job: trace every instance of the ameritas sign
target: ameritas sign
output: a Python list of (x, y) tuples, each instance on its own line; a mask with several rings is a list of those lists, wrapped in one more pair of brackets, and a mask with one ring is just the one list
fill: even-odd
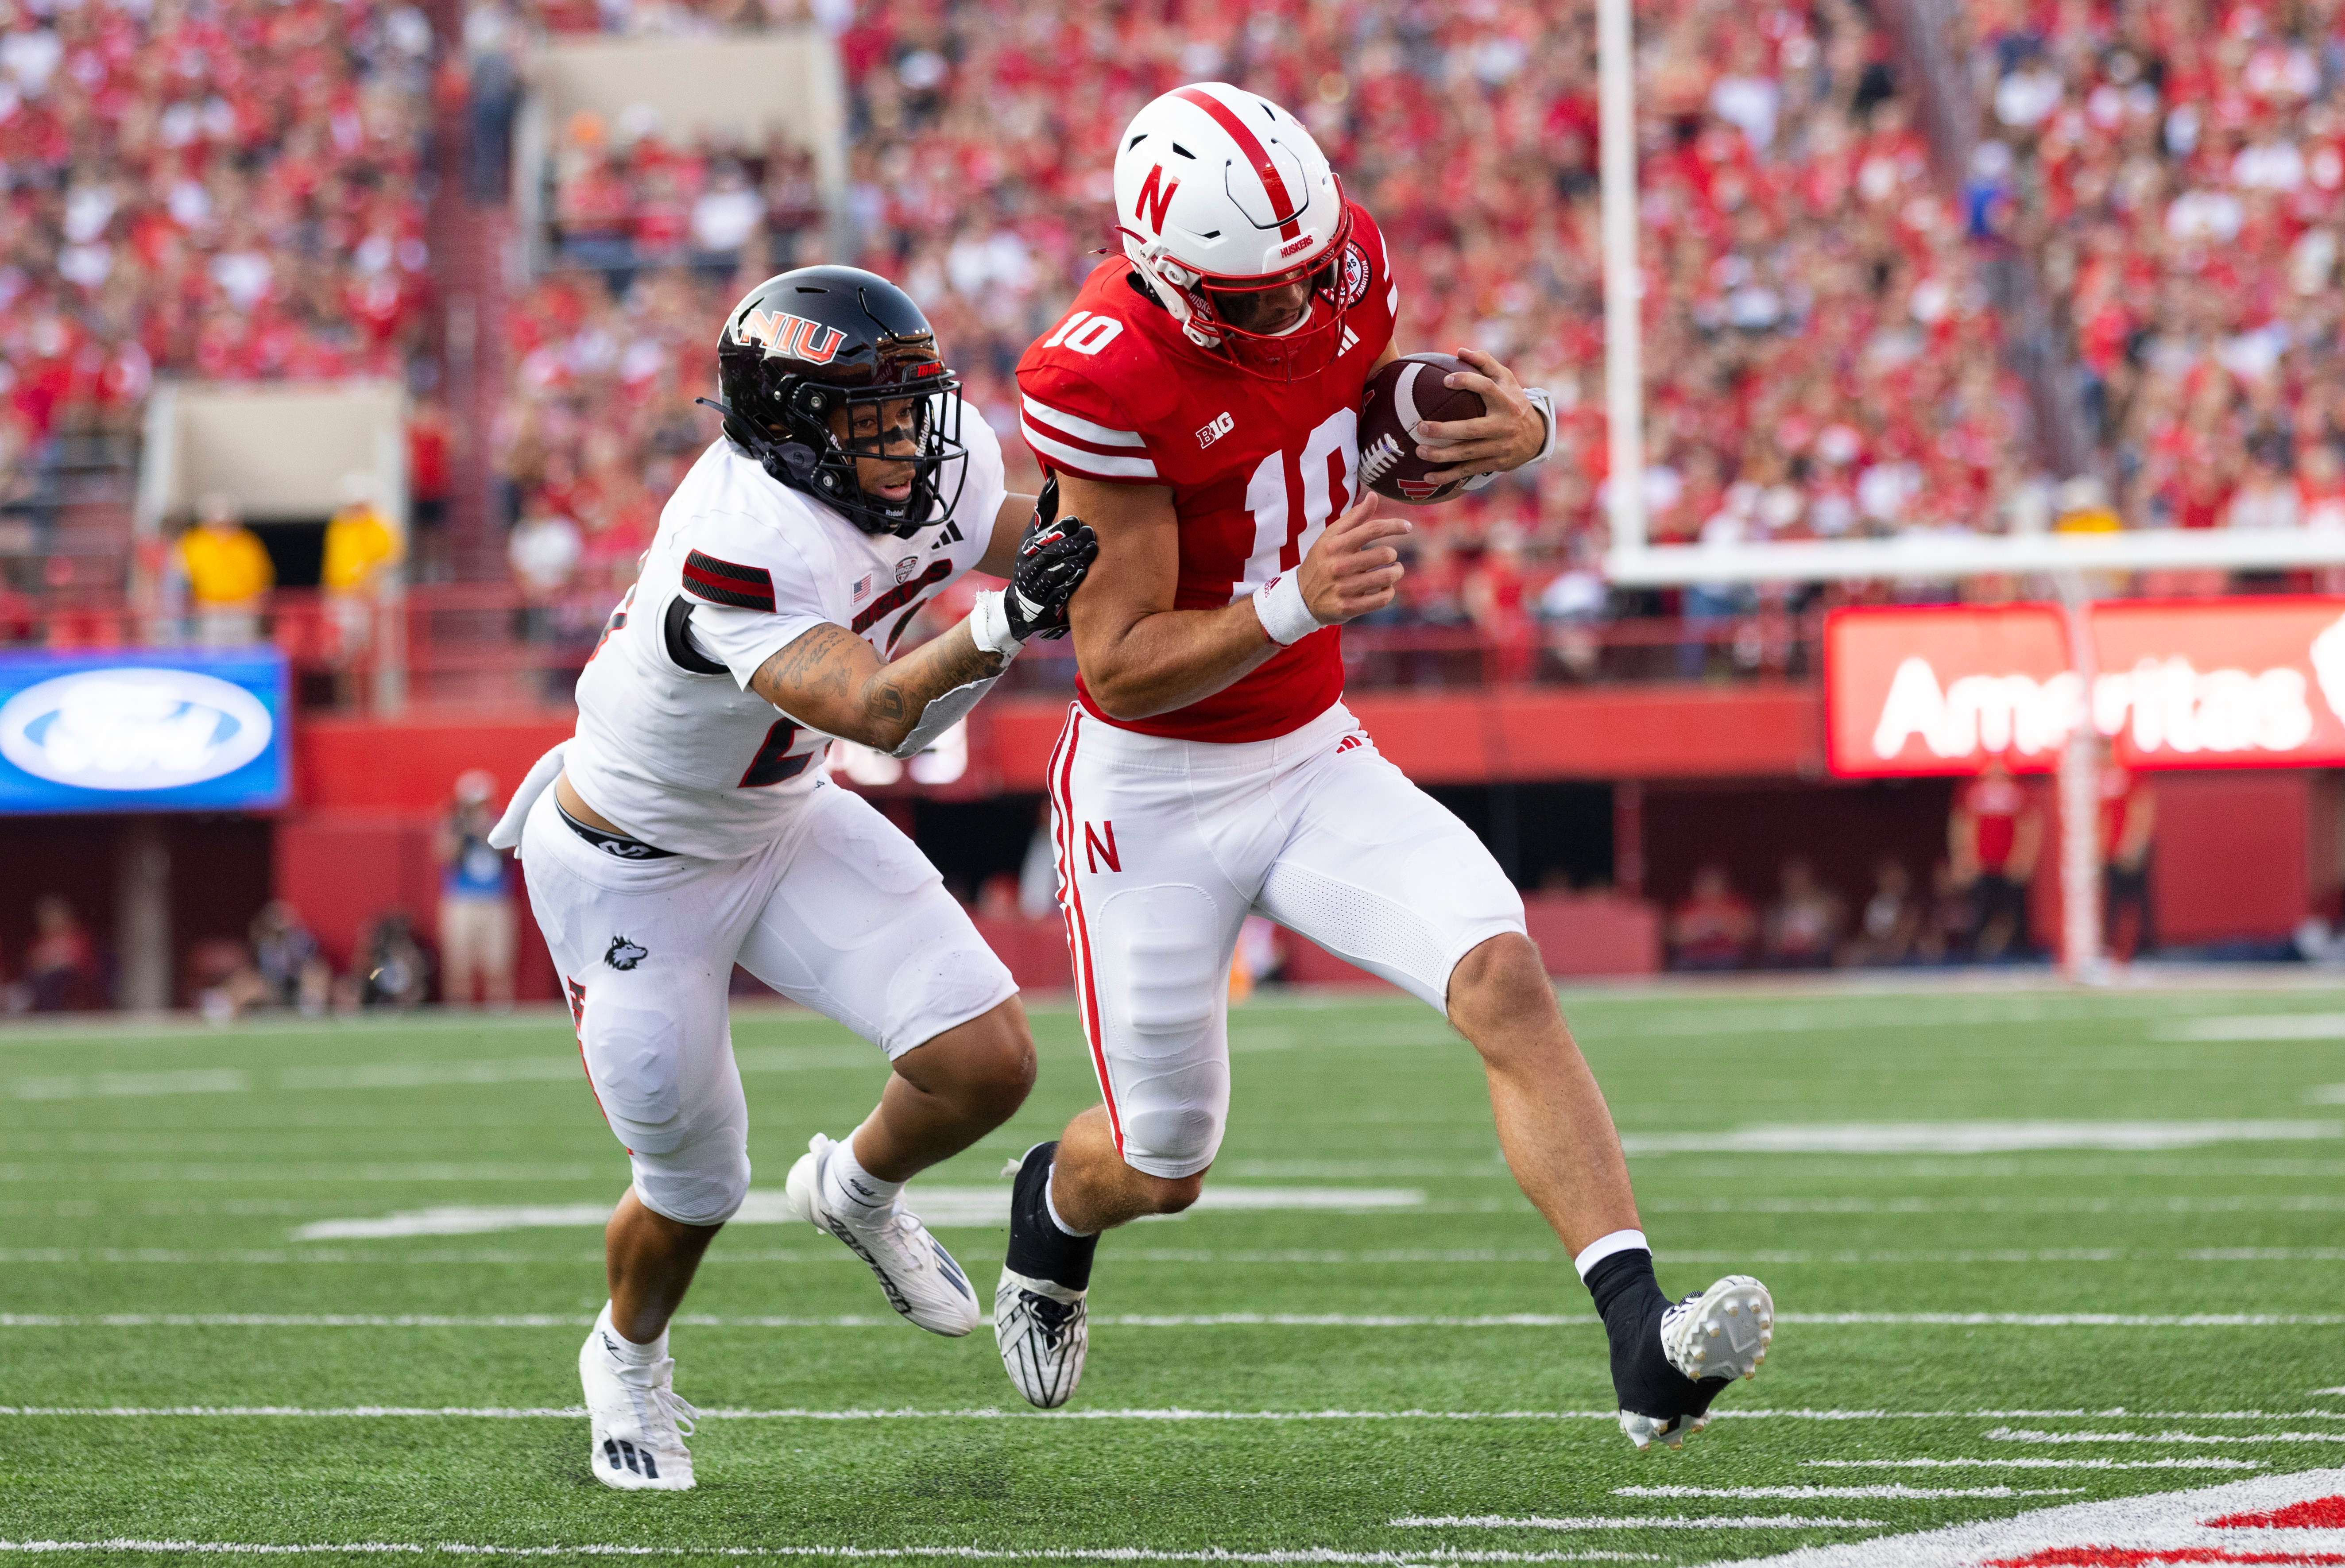
[(2073, 726), (2088, 718), (2123, 766), (2142, 769), (2345, 766), (2345, 596), (2109, 602), (2092, 608), (2089, 623), (2099, 670), (2088, 694), (2071, 667), (2064, 613), (2053, 605), (1847, 609), (1828, 616), (1824, 635), (1828, 750), (1832, 771), (1845, 778), (1973, 773), (1998, 754), (2016, 771), (2051, 770)]

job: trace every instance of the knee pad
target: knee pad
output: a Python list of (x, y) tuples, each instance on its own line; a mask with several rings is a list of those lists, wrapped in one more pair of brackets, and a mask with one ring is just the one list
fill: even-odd
[(749, 1189), (751, 1172), (744, 1128), (734, 1126), (668, 1154), (634, 1153), (634, 1189), (646, 1207), (679, 1223), (704, 1227), (723, 1224), (739, 1209)]
[(630, 1152), (656, 1154), (676, 1150), (688, 1134), (682, 1112), (686, 1044), (683, 1023), (675, 1015), (597, 998), (586, 1006), (581, 1033), (582, 1047), (590, 1078), (607, 1120)]

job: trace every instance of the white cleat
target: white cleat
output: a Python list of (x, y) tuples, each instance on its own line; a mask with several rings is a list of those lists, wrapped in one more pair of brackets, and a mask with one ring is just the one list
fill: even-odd
[[(1764, 1360), (1772, 1338), (1773, 1303), (1765, 1285), (1751, 1276), (1729, 1276), (1664, 1311), (1659, 1330), (1664, 1358), (1682, 1375), (1698, 1382), (1752, 1378)], [(1623, 1431), (1640, 1451), (1658, 1440), (1670, 1449), (1680, 1447), (1686, 1436), (1704, 1429), (1710, 1420), (1706, 1408), (1703, 1413), (1661, 1418), (1621, 1410), (1619, 1417)]]
[(1082, 1373), (1088, 1341), (1086, 1291), (1073, 1290), (1048, 1280), (1031, 1278), (1004, 1268), (998, 1282), (994, 1306), (994, 1327), (998, 1348), (1011, 1382), (1030, 1403), (1047, 1410), (1063, 1406), (1072, 1395)]
[(584, 1399), (591, 1419), (590, 1462), (594, 1477), (605, 1486), (622, 1490), (691, 1490), (695, 1484), (692, 1461), (682, 1437), (695, 1431), (695, 1410), (673, 1391), (674, 1359), (666, 1357), (645, 1368), (619, 1360), (609, 1339), (613, 1335), (607, 1305), (581, 1349), (579, 1362)]
[(809, 1141), (808, 1153), (795, 1163), (786, 1181), (786, 1199), (793, 1216), (838, 1238), (871, 1268), (893, 1308), (920, 1328), (949, 1337), (967, 1336), (980, 1321), (980, 1307), (975, 1292), (959, 1264), (899, 1199), (865, 1217), (840, 1215), (824, 1200), (824, 1176), (834, 1141), (818, 1133)]

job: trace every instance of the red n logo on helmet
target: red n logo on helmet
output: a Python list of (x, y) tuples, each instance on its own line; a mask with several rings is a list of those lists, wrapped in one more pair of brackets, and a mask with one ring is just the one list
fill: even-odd
[(1146, 218), (1152, 230), (1161, 236), (1165, 214), (1180, 182), (1177, 178), (1160, 186), (1163, 171), (1161, 164), (1152, 167), (1139, 192), (1133, 215), (1135, 222)]

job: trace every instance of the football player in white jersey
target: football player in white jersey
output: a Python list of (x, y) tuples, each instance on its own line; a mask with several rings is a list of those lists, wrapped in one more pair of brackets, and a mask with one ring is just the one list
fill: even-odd
[[(1012, 979), (913, 843), (822, 766), (833, 737), (909, 757), (962, 718), (1030, 636), (1063, 633), (1067, 603), (1097, 547), (1081, 523), (1055, 521), (1055, 498), (1007, 494), (997, 438), (963, 403), (919, 307), (884, 279), (854, 269), (814, 266), (768, 279), (728, 315), (717, 350), (725, 428), (667, 503), (654, 543), (579, 681), (576, 735), (535, 766), (491, 841), (521, 847), (533, 911), (564, 983), (592, 1089), (633, 1163), (633, 1181), (605, 1230), (610, 1299), (580, 1351), (595, 1477), (616, 1489), (689, 1489), (691, 1408), (675, 1395), (665, 1331), (706, 1247), (747, 1194), (746, 1108), (729, 1040), (726, 993), (734, 964), (880, 1045), (893, 1068), (877, 1108), (847, 1139), (817, 1135), (785, 1183), (789, 1207), (864, 1259), (897, 1312), (937, 1334), (966, 1335), (980, 1319), (978, 1300), (959, 1266), (898, 1199), (908, 1177), (969, 1145), (1015, 1112), (1033, 1081), (1033, 1047)], [(898, 659), (889, 657), (924, 603), (971, 568), (1010, 578), (959, 624)]]

